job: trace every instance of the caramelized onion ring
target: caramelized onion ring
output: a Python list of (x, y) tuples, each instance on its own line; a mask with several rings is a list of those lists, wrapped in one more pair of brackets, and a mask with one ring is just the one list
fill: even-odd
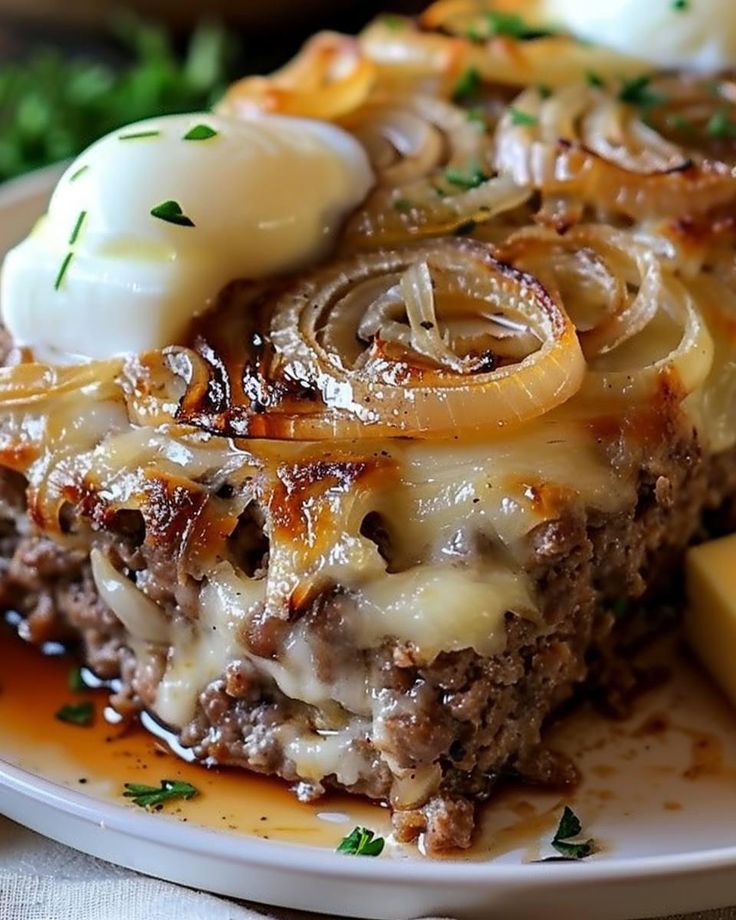
[[(201, 382), (197, 400), (184, 400), (178, 419), (237, 436), (307, 439), (407, 436), (426, 438), (499, 430), (527, 421), (566, 401), (580, 387), (585, 364), (573, 325), (553, 297), (531, 276), (498, 262), (485, 244), (467, 240), (443, 239), (417, 247), (359, 257), (313, 273), (282, 295), (260, 306), (264, 317), (257, 325), (266, 332), (256, 354), (242, 363), (230, 362), (225, 386), (230, 394), (219, 415), (194, 405), (202, 399)], [(216, 367), (204, 357), (227, 346), (210, 347), (206, 333), (200, 338), (199, 355), (190, 358)], [(217, 329), (212, 333), (226, 343), (233, 330)], [(197, 371), (189, 378), (202, 380)]]
[[(648, 252), (628, 233), (598, 226), (580, 226), (562, 237), (544, 228), (523, 230), (511, 237), (499, 251), (499, 256), (540, 276), (550, 289), (557, 292), (573, 315), (580, 313), (579, 306), (572, 302), (573, 297), (582, 297), (590, 313), (591, 302), (596, 313), (581, 329), (581, 338), (589, 366), (579, 397), (597, 406), (618, 402), (643, 402), (649, 399), (665, 375), (672, 391), (682, 399), (702, 384), (710, 372), (713, 356), (713, 342), (703, 319), (695, 307), (687, 289), (656, 256)], [(677, 339), (669, 346), (663, 344), (664, 333)], [(598, 288), (598, 296), (590, 296)]]
[(520, 184), (529, 184), (549, 195), (571, 195), (594, 207), (633, 218), (703, 213), (736, 199), (736, 173), (731, 164), (704, 156), (669, 140), (645, 123), (644, 118), (649, 109), (626, 104), (600, 88), (571, 84), (544, 97), (536, 87), (525, 90), (502, 118), (497, 129), (496, 167)]
[(245, 78), (233, 84), (218, 105), (217, 111), (225, 115), (248, 117), (261, 112), (273, 113), (330, 120), (345, 114), (362, 104), (368, 97), (376, 78), (375, 66), (361, 51), (355, 38), (330, 32), (321, 32), (310, 39), (294, 59), (269, 77), (254, 76)]
[(367, 149), (377, 180), (377, 186), (364, 205), (349, 222), (344, 235), (344, 247), (352, 251), (397, 245), (419, 237), (443, 235), (454, 231), (463, 224), (484, 222), (523, 203), (531, 195), (531, 190), (519, 187), (508, 177), (498, 177), (493, 166), (492, 137), (482, 124), (468, 119), (466, 111), (431, 96), (415, 94), (376, 98), (341, 120), (341, 125), (352, 133)]

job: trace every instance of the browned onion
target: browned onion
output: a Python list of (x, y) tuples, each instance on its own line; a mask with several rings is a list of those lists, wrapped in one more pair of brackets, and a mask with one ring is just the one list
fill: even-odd
[[(567, 85), (545, 96), (538, 88), (527, 89), (517, 98), (501, 120), (497, 131), (496, 167), (520, 184), (530, 184), (549, 196), (569, 196), (604, 212), (638, 219), (655, 216), (702, 214), (736, 199), (736, 171), (731, 157), (715, 159), (710, 145), (702, 144), (695, 130), (687, 146), (680, 136), (665, 137), (663, 126), (674, 113), (680, 118), (682, 105), (695, 106), (693, 85), (684, 78), (665, 82), (666, 91), (657, 83), (645, 88), (647, 105), (625, 104), (615, 90), (580, 84)], [(702, 105), (713, 104), (713, 97), (701, 97)]]
[(569, 35), (547, 33), (543, 27), (532, 40), (520, 40), (512, 36), (494, 34), (488, 15), (498, 12), (498, 3), (479, 0), (449, 0), (433, 4), (417, 21), (402, 19), (396, 23), (379, 17), (362, 32), (359, 38), (364, 53), (377, 65), (380, 84), (398, 86), (420, 86), (445, 95), (451, 93), (460, 75), (471, 67), (485, 83), (519, 87), (538, 84), (557, 86), (585, 78), (586, 72), (595, 71), (604, 76), (630, 76), (644, 73), (649, 68), (642, 62), (605, 48), (584, 44)]
[(601, 226), (583, 225), (572, 229), (564, 237), (543, 227), (519, 231), (499, 250), (499, 256), (539, 276), (552, 291), (556, 291), (580, 328), (580, 338), (590, 366), (580, 396), (600, 406), (614, 401), (642, 403), (649, 399), (664, 376), (683, 399), (705, 381), (712, 365), (713, 343), (710, 334), (689, 293), (666, 265), (629, 233)]
[[(441, 239), (416, 247), (358, 257), (313, 273), (287, 291), (260, 304), (255, 346), (245, 357), (242, 340), (233, 346), (233, 327), (221, 318), (198, 337), (197, 353), (188, 352), (189, 369), (179, 370), (189, 386), (178, 419), (235, 436), (307, 439), (406, 436), (428, 438), (480, 432), (488, 434), (528, 421), (567, 400), (579, 388), (585, 365), (573, 326), (559, 305), (533, 277), (497, 262), (486, 245), (471, 240)], [(245, 312), (240, 301), (232, 314), (241, 323)], [(252, 296), (246, 292), (250, 317), (256, 308)], [(206, 365), (211, 381), (203, 384), (202, 367)]]
[(377, 186), (364, 205), (349, 222), (344, 235), (344, 247), (351, 251), (397, 245), (419, 237), (444, 235), (470, 223), (482, 223), (523, 203), (531, 193), (506, 177), (498, 177), (493, 166), (492, 136), (484, 123), (469, 119), (465, 111), (447, 102), (425, 95), (378, 96), (340, 121), (342, 126), (351, 131), (367, 150), (377, 178)]
[(221, 114), (247, 117), (259, 112), (268, 112), (330, 120), (351, 111), (366, 100), (376, 80), (375, 66), (362, 52), (356, 40), (351, 37), (331, 32), (321, 32), (310, 39), (298, 55), (281, 69), (268, 77), (247, 77), (233, 84), (227, 91), (217, 108)]

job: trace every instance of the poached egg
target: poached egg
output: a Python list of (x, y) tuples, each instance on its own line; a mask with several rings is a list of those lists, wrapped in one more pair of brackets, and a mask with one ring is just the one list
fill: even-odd
[(0, 291), (3, 321), (17, 344), (30, 347), (37, 359), (59, 361), (102, 358), (159, 348), (179, 341), (194, 316), (208, 309), (224, 286), (235, 278), (257, 279), (286, 273), (312, 264), (326, 254), (344, 217), (364, 199), (374, 180), (364, 148), (341, 128), (322, 122), (270, 115), (245, 121), (204, 113), (153, 118), (114, 132), (95, 143), (70, 166), (57, 185), (46, 213), (27, 239), (6, 255)]
[(596, 0), (542, 0), (535, 13), (546, 21), (562, 27), (577, 36), (661, 67), (711, 71), (727, 69), (736, 66), (736, 4), (731, 0)]

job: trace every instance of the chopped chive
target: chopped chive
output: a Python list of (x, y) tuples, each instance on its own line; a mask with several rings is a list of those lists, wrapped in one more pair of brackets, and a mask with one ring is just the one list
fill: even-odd
[(679, 131), (692, 131), (694, 126), (692, 122), (680, 114), (669, 114), (666, 119), (666, 124), (673, 129)]
[(469, 189), (476, 188), (489, 178), (483, 171), (477, 163), (465, 172), (456, 168), (447, 168), (444, 173), (445, 178), (448, 183), (464, 189)]
[(89, 169), (89, 164), (84, 164), (72, 174), (69, 178), (69, 182), (74, 182), (83, 174)]
[(509, 112), (512, 124), (520, 126), (533, 126), (538, 124), (538, 118), (534, 115), (518, 109), (513, 106), (509, 108)]
[(596, 88), (601, 88), (605, 86), (605, 82), (602, 77), (593, 71), (587, 71), (585, 75), (586, 81), (588, 86)]
[(173, 200), (167, 200), (152, 208), (150, 214), (155, 217), (164, 221), (183, 227), (195, 227), (194, 223), (188, 216), (184, 214), (179, 203)]
[(539, 84), (537, 88), (540, 95), (542, 99), (548, 99), (552, 95), (552, 91), (551, 87), (545, 84)]
[(710, 118), (706, 126), (706, 131), (709, 136), (716, 138), (731, 138), (736, 137), (736, 123), (730, 120), (726, 109), (718, 109)]
[(679, 12), (683, 12), (688, 10), (690, 6), (690, 0), (672, 0), (671, 4), (671, 8), (675, 11)]
[(645, 74), (634, 78), (624, 80), (619, 91), (618, 96), (619, 100), (626, 103), (643, 107), (650, 107), (661, 103), (665, 101), (665, 97), (661, 94), (652, 91), (650, 87), (651, 78)]
[(193, 141), (203, 141), (217, 136), (218, 132), (207, 125), (203, 124), (198, 124), (190, 129), (184, 136), (182, 140)]
[(148, 131), (137, 132), (121, 135), (120, 134), (118, 140), (132, 140), (156, 137), (160, 136), (161, 132), (158, 130), (152, 130)]
[(165, 779), (160, 782), (159, 787), (135, 783), (125, 783), (123, 796), (131, 799), (137, 805), (145, 808), (162, 806), (167, 801), (178, 798), (188, 800), (200, 794), (198, 789), (188, 782), (176, 780)]
[(76, 243), (87, 215), (87, 211), (81, 211), (79, 214), (71, 234), (69, 241), (69, 245), (72, 246)]
[(402, 212), (408, 212), (414, 206), (411, 200), (405, 197), (399, 197), (393, 201), (392, 207), (396, 210)]
[(487, 11), (484, 16), (491, 36), (502, 36), (514, 38), (520, 40), (531, 40), (550, 36), (556, 34), (554, 30), (548, 27), (540, 28), (529, 25), (522, 17), (517, 14), (494, 11)]
[(94, 705), (90, 702), (79, 702), (81, 703), (68, 704), (64, 705), (56, 712), (55, 717), (59, 720), (66, 723), (86, 727), (92, 723), (94, 715)]
[(54, 283), (54, 289), (58, 291), (60, 288), (70, 263), (73, 257), (73, 253), (68, 251), (62, 262)]
[(70, 668), (68, 676), (68, 685), (69, 689), (75, 692), (83, 692), (88, 689), (83, 678), (81, 668), (77, 666)]
[(459, 100), (467, 97), (477, 92), (481, 85), (481, 78), (477, 69), (471, 66), (464, 71), (457, 81), (453, 89), (452, 95), (455, 100)]

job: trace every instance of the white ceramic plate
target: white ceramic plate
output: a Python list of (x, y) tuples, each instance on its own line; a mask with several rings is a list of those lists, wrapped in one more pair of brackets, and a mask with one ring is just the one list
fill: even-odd
[[(183, 824), (187, 802), (174, 814), (150, 814), (122, 801), (119, 789), (105, 789), (103, 777), (83, 788), (59, 767), (67, 755), (29, 726), (28, 738), (0, 723), (0, 811), (20, 823), (78, 849), (142, 872), (218, 893), (279, 905), (367, 918), (408, 918), (431, 914), (464, 918), (595, 917), (599, 920), (663, 915), (736, 903), (736, 716), (686, 657), (674, 657), (675, 678), (646, 696), (629, 722), (611, 724), (583, 710), (556, 729), (556, 744), (576, 755), (585, 775), (581, 787), (569, 795), (512, 790), (489, 808), (483, 820), (482, 844), (468, 860), (428, 861), (412, 850), (390, 844), (378, 859), (341, 856), (333, 852), (334, 845), (300, 845), (298, 830), (280, 827), (280, 840), (204, 826), (193, 811)], [(44, 206), (58, 169), (25, 178), (0, 190), (0, 247), (22, 237)], [(530, 861), (551, 853), (548, 845), (562, 805), (570, 802), (602, 850), (583, 863), (540, 863)], [(337, 840), (361, 813), (319, 813), (313, 810), (313, 819), (337, 822), (332, 836)]]

